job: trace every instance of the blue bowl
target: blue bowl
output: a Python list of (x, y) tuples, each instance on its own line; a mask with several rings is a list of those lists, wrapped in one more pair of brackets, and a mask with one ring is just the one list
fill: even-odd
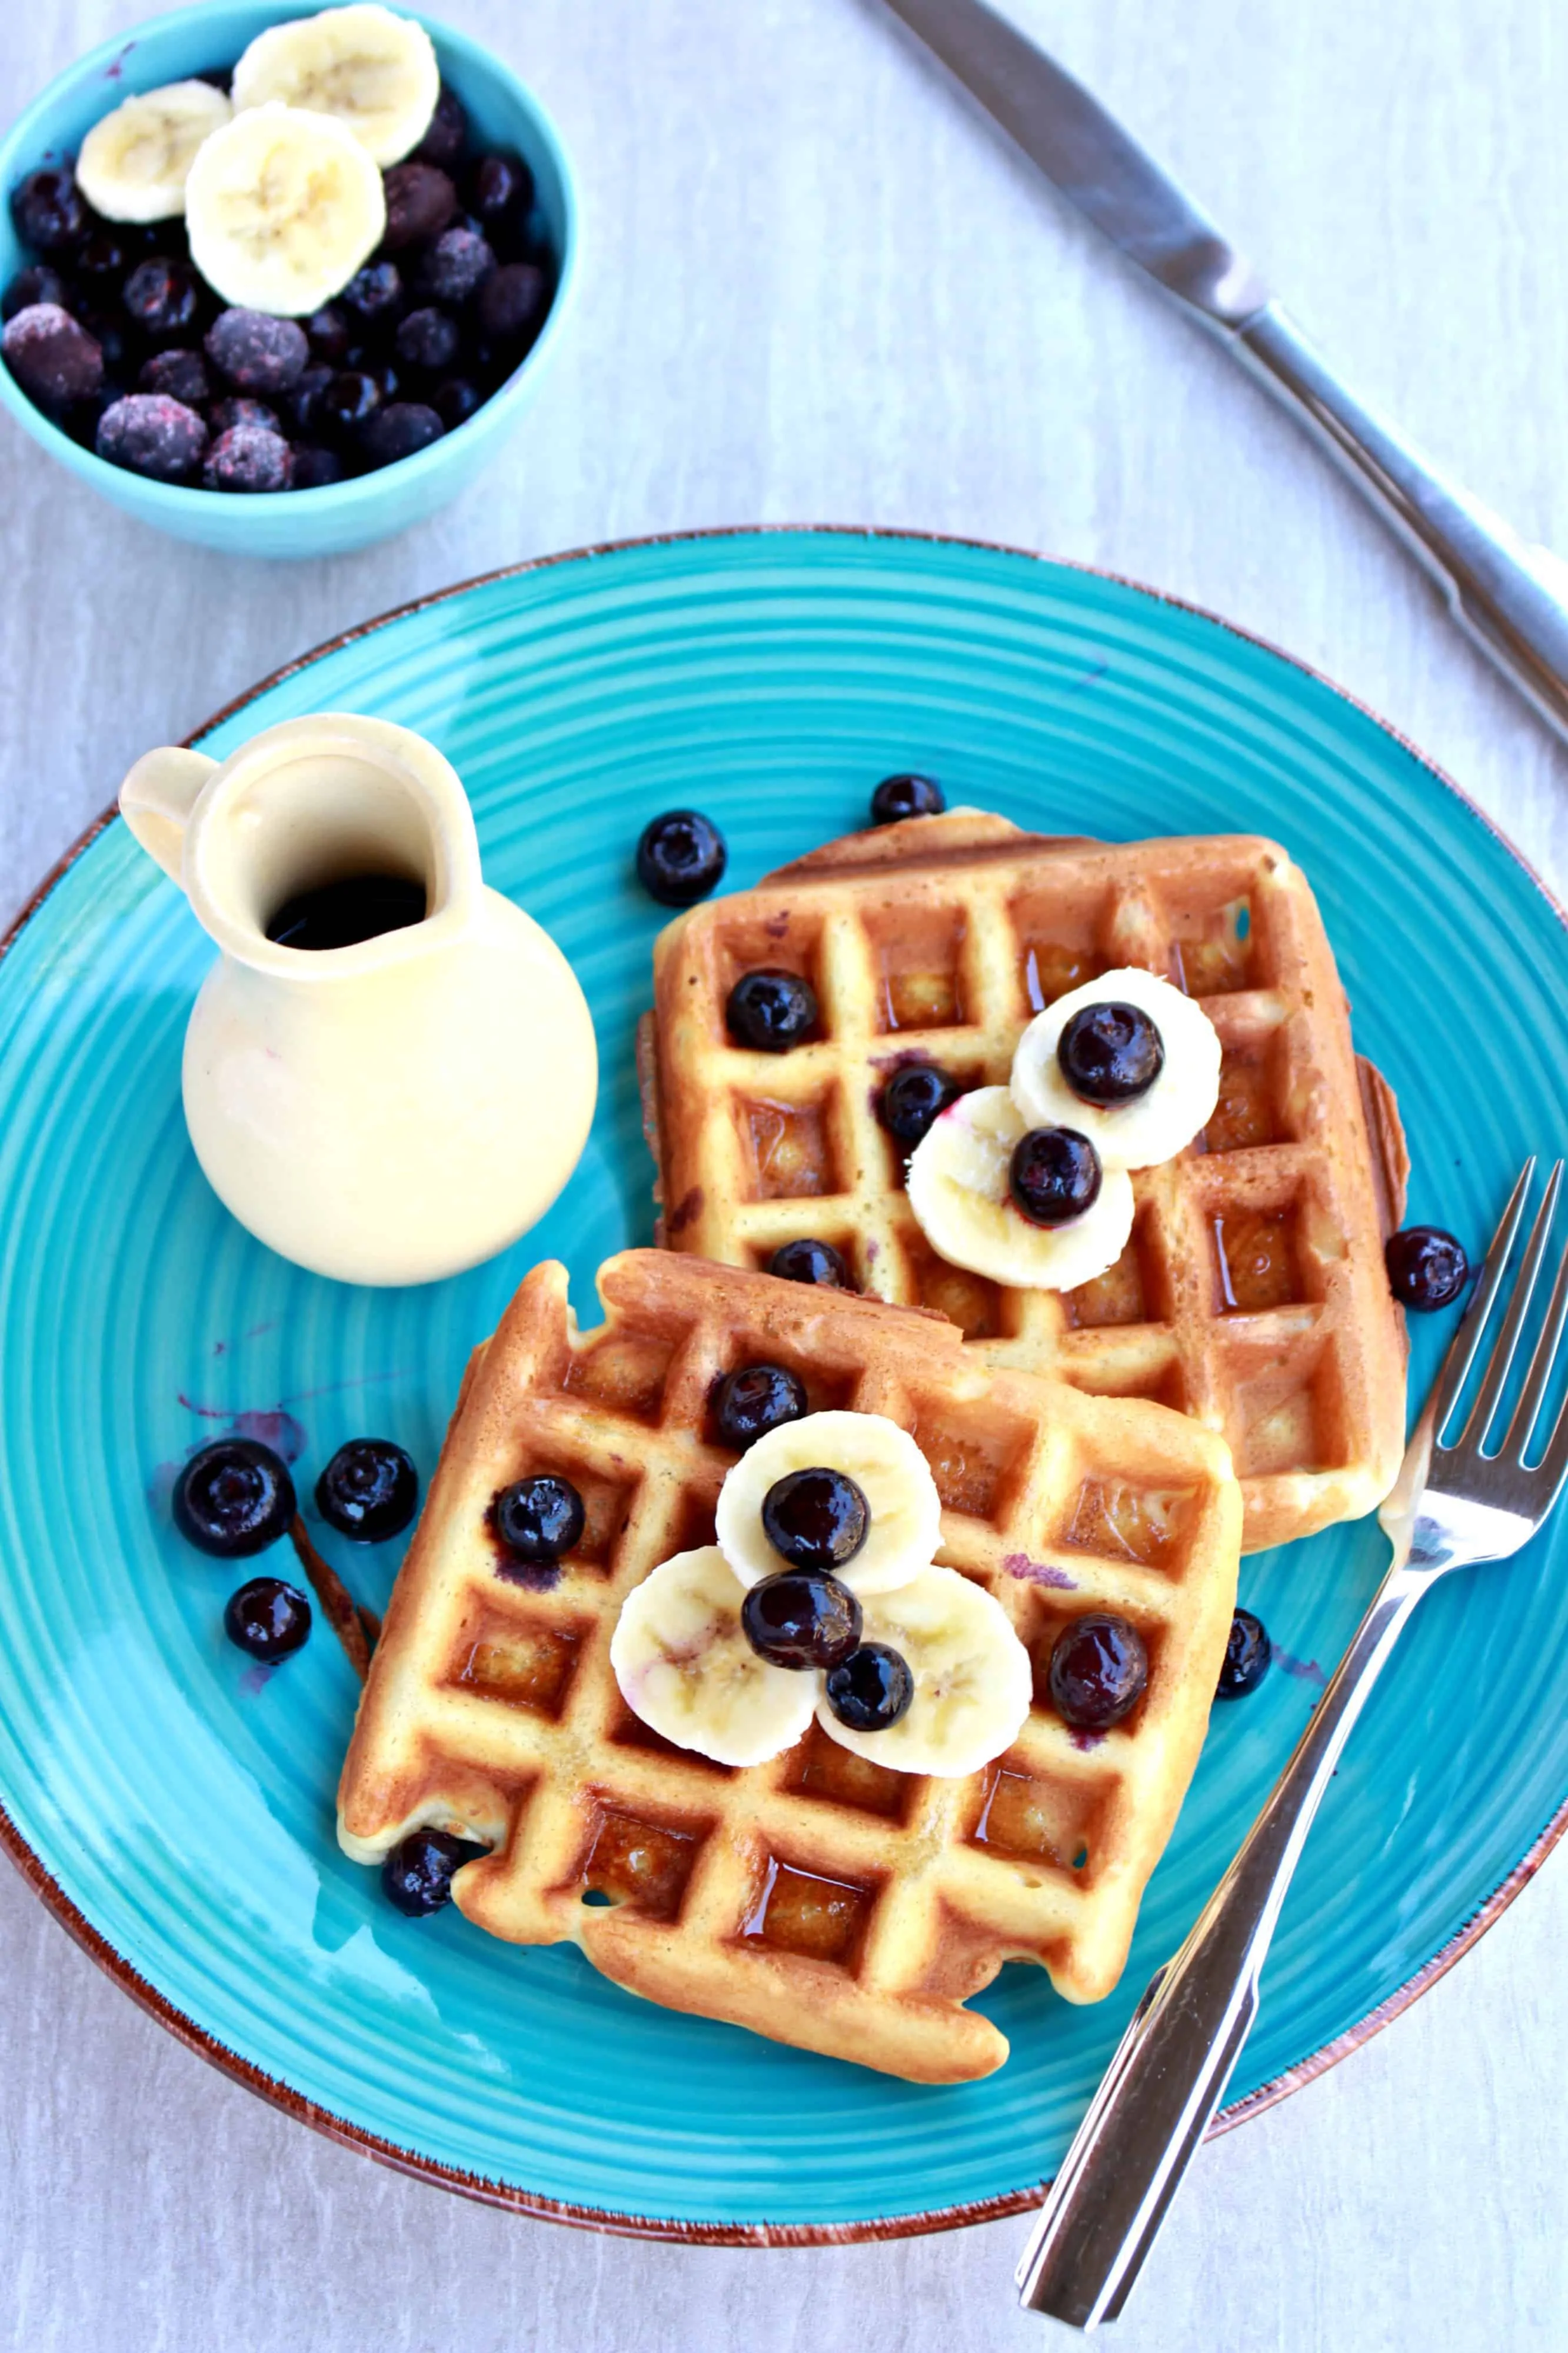
[[(180, 538), (231, 553), (281, 557), (318, 557), (381, 541), (426, 518), (462, 491), (514, 428), (535, 395), (545, 364), (559, 341), (575, 286), (578, 237), (576, 197), (572, 170), (559, 134), (542, 106), (500, 61), (461, 34), (421, 17), (433, 39), (444, 79), (460, 98), (479, 143), (520, 152), (535, 176), (536, 202), (560, 269), (553, 306), (536, 344), (507, 382), (468, 422), (419, 454), (344, 484), (279, 494), (229, 494), (158, 483), (107, 463), (50, 423), (0, 365), (0, 400), (25, 430), (56, 459), (121, 509)], [(0, 147), (0, 282), (7, 281), (25, 259), (9, 213), (8, 194), (29, 170), (75, 153), (90, 126), (128, 95), (236, 62), (247, 43), (268, 26), (318, 12), (290, 0), (204, 0), (95, 48), (58, 77), (19, 119)]]

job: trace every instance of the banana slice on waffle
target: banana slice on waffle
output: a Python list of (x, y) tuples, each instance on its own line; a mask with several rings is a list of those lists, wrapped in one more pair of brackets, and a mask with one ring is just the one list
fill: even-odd
[[(1104, 1166), (1098, 1196), (1088, 1210), (1066, 1223), (1049, 1227), (1029, 1223), (1011, 1198), (1009, 1174), (1013, 1152), (1029, 1127), (1007, 1087), (990, 1087), (964, 1093), (935, 1120), (910, 1160), (907, 1183), (910, 1208), (931, 1246), (950, 1263), (1011, 1287), (1068, 1291), (1105, 1271), (1118, 1261), (1131, 1233), (1134, 1206), (1131, 1184), (1124, 1166)], [(1046, 1124), (1083, 1128), (1076, 1118)]]
[(763, 1506), (774, 1484), (795, 1473), (816, 1469), (837, 1472), (853, 1482), (866, 1500), (867, 1524), (864, 1539), (853, 1556), (833, 1571), (858, 1596), (883, 1593), (908, 1581), (927, 1566), (941, 1544), (941, 1504), (931, 1471), (910, 1434), (879, 1414), (828, 1409), (775, 1428), (753, 1444), (726, 1476), (715, 1513), (719, 1546), (740, 1582), (748, 1587), (793, 1565), (773, 1547), (763, 1526)]
[(743, 1767), (763, 1763), (796, 1743), (810, 1724), (819, 1684), (815, 1675), (777, 1667), (758, 1656), (741, 1626), (742, 1587), (717, 1546), (679, 1553), (658, 1566), (626, 1599), (610, 1644), (610, 1662), (623, 1696), (640, 1719), (668, 1740), (731, 1767)]
[[(1147, 970), (1128, 966), (1105, 975), (1058, 997), (1026, 1027), (1016, 1050), (1010, 1079), (1010, 1091), (1026, 1127), (1066, 1126), (1088, 1136), (1105, 1163), (1136, 1170), (1163, 1163), (1185, 1147), (1212, 1117), (1219, 1093), (1221, 1043), (1213, 1024), (1194, 1000)], [(1074, 1017), (1098, 1007), (1135, 1008), (1155, 1026), (1161, 1051), (1159, 1072), (1146, 1089), (1130, 1100), (1106, 1103), (1089, 1100), (1074, 1092), (1061, 1068), (1058, 1047)]]
[(864, 1605), (863, 1641), (886, 1645), (902, 1656), (914, 1680), (913, 1695), (904, 1714), (887, 1727), (869, 1733), (852, 1729), (837, 1717), (826, 1691), (816, 1705), (817, 1721), (834, 1740), (862, 1757), (901, 1772), (957, 1778), (973, 1773), (1011, 1746), (1029, 1716), (1033, 1674), (1029, 1657), (1001, 1606), (989, 1593), (953, 1569), (932, 1566), (894, 1591), (869, 1598)]

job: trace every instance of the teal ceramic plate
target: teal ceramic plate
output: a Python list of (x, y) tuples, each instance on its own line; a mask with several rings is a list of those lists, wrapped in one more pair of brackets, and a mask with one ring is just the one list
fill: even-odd
[[(597, 1978), (573, 1948), (523, 1952), (487, 1940), (453, 1911), (411, 1925), (335, 1849), (331, 1798), (356, 1687), (329, 1635), (268, 1676), (226, 1644), (220, 1609), (237, 1577), (183, 1546), (167, 1522), (171, 1472), (195, 1442), (242, 1422), (299, 1450), (302, 1493), (340, 1440), (368, 1430), (401, 1440), (428, 1473), (465, 1357), (535, 1259), (563, 1257), (588, 1319), (597, 1261), (651, 1233), (650, 1170), (639, 1131), (632, 1044), (660, 916), (630, 880), (631, 846), (647, 817), (675, 803), (708, 809), (729, 835), (734, 885), (860, 822), (879, 777), (911, 766), (1032, 828), (1108, 836), (1256, 829), (1290, 845), (1316, 886), (1367, 1050), (1398, 1088), (1415, 1161), (1412, 1212), (1482, 1238), (1523, 1155), (1568, 1136), (1568, 1020), (1560, 915), (1503, 841), (1420, 757), (1325, 683), (1224, 625), (1119, 582), (994, 549), (926, 540), (808, 532), (724, 534), (596, 553), (482, 581), (353, 634), (248, 695), (198, 739), (218, 754), (274, 721), (325, 707), (379, 714), (434, 737), (471, 791), (489, 876), (553, 930), (591, 996), (606, 1080), (588, 1154), (561, 1205), (510, 1254), (459, 1282), (398, 1293), (359, 1292), (305, 1276), (253, 1242), (216, 1204), (188, 1150), (177, 1088), (182, 1029), (210, 951), (181, 900), (115, 821), (95, 833), (37, 902), (0, 966), (0, 1791), (14, 1855), (68, 1926), (185, 2041), (308, 2120), (429, 2177), (532, 2210), (688, 2237), (811, 2239), (931, 2228), (1024, 2204), (1060, 2156), (1141, 1987), (1193, 1920), (1286, 1755), (1383, 1567), (1384, 1544), (1371, 1523), (1244, 1564), (1242, 1588), (1286, 1654), (1254, 1697), (1218, 1711), (1174, 1841), (1151, 1886), (1122, 1989), (1095, 2010), (1070, 2009), (1037, 1969), (1011, 1966), (979, 2001), (1012, 2039), (1011, 2063), (984, 2084), (922, 2090), (646, 2006)], [(1433, 1594), (1355, 1735), (1290, 1895), (1232, 2093), (1245, 2113), (1365, 2035), (1500, 1910), (1568, 1817), (1568, 1518), (1511, 1566), (1451, 1579)], [(364, 1599), (384, 1604), (396, 1560), (340, 1548), (321, 1535)], [(1416, 1330), (1414, 1380), (1424, 1387), (1449, 1319)]]

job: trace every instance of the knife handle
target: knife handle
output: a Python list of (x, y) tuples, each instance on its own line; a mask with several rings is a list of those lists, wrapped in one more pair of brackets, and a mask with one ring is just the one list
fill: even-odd
[(1436, 580), (1462, 628), (1563, 740), (1568, 741), (1568, 566), (1548, 550), (1530, 547), (1500, 518), (1461, 488), (1444, 480), (1398, 432), (1353, 397), (1281, 306), (1272, 301), (1239, 327), (1219, 330), (1256, 378), (1293, 411)]

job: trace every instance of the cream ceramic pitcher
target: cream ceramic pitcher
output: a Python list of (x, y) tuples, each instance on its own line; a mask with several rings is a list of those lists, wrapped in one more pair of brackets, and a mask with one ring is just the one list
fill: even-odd
[[(571, 1176), (588, 1134), (596, 1092), (596, 1047), (587, 1004), (564, 955), (526, 913), (483, 883), (472, 813), (456, 772), (431, 744), (405, 728), (359, 716), (330, 713), (288, 721), (258, 734), (223, 762), (183, 747), (149, 752), (126, 776), (119, 805), (136, 839), (180, 886), (220, 954), (192, 1009), (183, 1058), (183, 1099), (193, 1146), (215, 1190), (243, 1224), (280, 1254), (325, 1276), (368, 1284), (410, 1284), (451, 1275), (507, 1247), (545, 1213)], [(425, 915), (349, 945), (311, 949), (269, 940), (268, 927), (300, 895), (369, 877), (394, 878), (416, 912), (423, 884)]]

